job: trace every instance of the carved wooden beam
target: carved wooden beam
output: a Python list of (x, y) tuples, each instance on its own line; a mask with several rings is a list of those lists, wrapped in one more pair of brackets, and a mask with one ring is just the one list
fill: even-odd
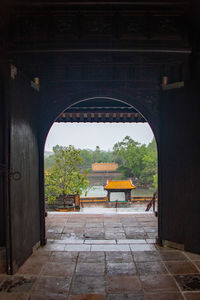
[(82, 112), (69, 112), (65, 111), (62, 115), (57, 118), (56, 122), (68, 122), (72, 123), (74, 122), (78, 123), (83, 122), (88, 122), (93, 123), (91, 122), (103, 123), (101, 122), (112, 123), (127, 122), (129, 123), (146, 122), (146, 121), (139, 113), (135, 112), (128, 112), (130, 113), (116, 111), (112, 112), (100, 111), (102, 112), (92, 112), (88, 111)]

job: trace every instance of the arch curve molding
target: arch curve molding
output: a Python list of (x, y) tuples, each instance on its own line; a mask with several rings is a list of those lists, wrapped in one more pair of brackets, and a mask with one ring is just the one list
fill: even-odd
[(159, 104), (159, 94), (157, 90), (151, 90), (143, 89), (139, 90), (132, 87), (122, 86), (108, 87), (104, 86), (94, 87), (85, 86), (69, 87), (66, 86), (60, 90), (58, 86), (52, 90), (49, 94), (48, 100), (49, 104), (45, 106), (41, 113), (40, 122), (40, 135), (44, 144), (50, 128), (56, 119), (63, 111), (77, 103), (81, 101), (87, 101), (87, 99), (102, 98), (110, 98), (114, 100), (123, 102), (131, 106), (139, 112), (147, 121), (152, 129), (156, 138), (159, 134), (159, 114), (158, 110)]

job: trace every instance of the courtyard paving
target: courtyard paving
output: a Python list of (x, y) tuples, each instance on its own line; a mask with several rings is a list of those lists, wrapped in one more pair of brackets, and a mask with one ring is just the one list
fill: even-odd
[(122, 300), (126, 299), (145, 300), (169, 300), (177, 300), (182, 299), (195, 300), (200, 299), (200, 255), (190, 253), (169, 248), (163, 248), (155, 245), (155, 238), (157, 234), (157, 220), (152, 213), (112, 213), (95, 214), (79, 213), (48, 213), (46, 220), (48, 241), (47, 245), (36, 250), (14, 276), (0, 274), (0, 300), (42, 300), (46, 299), (59, 300)]

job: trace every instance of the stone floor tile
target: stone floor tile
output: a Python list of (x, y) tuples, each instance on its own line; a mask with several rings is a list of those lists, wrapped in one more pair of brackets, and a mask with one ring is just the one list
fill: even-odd
[(75, 268), (75, 263), (70, 262), (67, 264), (63, 262), (63, 263), (54, 262), (50, 262), (45, 264), (41, 272), (41, 275), (50, 276), (61, 276), (63, 277), (72, 276), (74, 272)]
[(191, 260), (200, 261), (200, 254), (192, 253), (188, 252), (184, 252), (185, 255)]
[(75, 240), (78, 239), (76, 240), (84, 239), (84, 237), (83, 233), (76, 233), (72, 232), (67, 234), (62, 234), (61, 239), (62, 240), (66, 240), (71, 239)]
[(104, 228), (105, 233), (109, 233), (114, 234), (114, 233), (118, 234), (122, 233), (123, 235), (125, 233), (123, 228), (115, 227), (112, 227), (108, 228)]
[(58, 233), (59, 234), (63, 232), (64, 226), (51, 226), (49, 229), (48, 227), (46, 231), (48, 232), (46, 233)]
[(155, 246), (157, 250), (157, 251), (161, 252), (165, 251), (163, 252), (170, 251), (168, 252), (177, 251), (176, 249), (165, 246), (160, 246), (159, 244), (155, 244)]
[(78, 263), (76, 269), (76, 275), (84, 275), (86, 274), (90, 276), (96, 276), (101, 275), (103, 276), (105, 272), (105, 265), (104, 261), (103, 263), (84, 263), (80, 262), (82, 263)]
[(0, 287), (2, 283), (2, 282), (9, 278), (11, 276), (9, 276), (5, 274), (0, 274)]
[(110, 233), (112, 232), (106, 232), (105, 235), (105, 239), (111, 240), (109, 239), (125, 239), (126, 237), (125, 233), (116, 232)]
[(50, 249), (49, 251), (47, 250), (44, 251), (45, 247), (42, 246), (40, 247), (35, 251), (33, 253), (29, 258), (28, 260), (32, 259), (38, 262), (44, 261), (42, 262), (44, 262), (48, 261), (50, 256), (51, 256), (52, 252)]
[(112, 239), (114, 240), (85, 240), (84, 243), (87, 244), (116, 244), (116, 240)]
[[(83, 244), (84, 242), (84, 240), (82, 239), (63, 239), (65, 240), (61, 240), (61, 243), (66, 245), (67, 244)], [(58, 243), (60, 243), (59, 241)]]
[[(49, 255), (50, 256), (37, 255), (33, 255), (25, 262), (26, 263), (22, 266), (27, 265), (27, 267), (30, 265), (43, 265), (47, 262), (49, 261), (51, 256)], [(46, 252), (48, 251), (43, 251)]]
[[(76, 235), (80, 235), (84, 234), (84, 228), (82, 227), (80, 228), (74, 228), (72, 231), (71, 229), (71, 234), (74, 233)], [(70, 233), (70, 232), (66, 232), (66, 233)]]
[(65, 226), (62, 232), (63, 233), (75, 232), (79, 233), (79, 232), (83, 231), (84, 227), (85, 226), (80, 225), (76, 226), (72, 225), (74, 226)]
[(131, 254), (131, 252), (106, 252), (106, 261), (110, 263), (133, 263), (133, 258)]
[(156, 243), (156, 239), (146, 239), (146, 242), (149, 244), (155, 244)]
[[(51, 214), (46, 218), (48, 234), (52, 238), (47, 245), (34, 252), (19, 271), (19, 275), (0, 277), (0, 300), (42, 300), (46, 299), (75, 300), (91, 299), (98, 300), (122, 300), (126, 299), (149, 300), (155, 299), (168, 300), (175, 300), (184, 299), (195, 300), (200, 298), (200, 255), (176, 250), (171, 248), (165, 248), (153, 245), (157, 234), (157, 225), (152, 214), (104, 215), (61, 214), (57, 215)], [(19, 281), (15, 278), (36, 279), (33, 283)], [(75, 271), (75, 263), (78, 262), (73, 284), (71, 286), (71, 278)], [(172, 274), (167, 276), (163, 263)], [(83, 234), (84, 232), (90, 235), (88, 239), (84, 240)], [(72, 296), (67, 297), (70, 287), (72, 287)], [(135, 275), (137, 269), (141, 277)], [(109, 294), (105, 295), (105, 288)], [(125, 236), (124, 228), (128, 234)], [(121, 234), (124, 238), (118, 238)], [(107, 277), (103, 276), (107, 271)], [(178, 284), (182, 290), (181, 294)], [(66, 273), (66, 266), (69, 273)], [(101, 233), (104, 240), (100, 237)]]
[(118, 239), (117, 242), (117, 244), (146, 244), (147, 242), (143, 239)]
[(83, 295), (71, 295), (69, 298), (69, 300), (106, 300), (106, 296), (105, 295), (95, 294), (97, 295), (93, 294), (87, 294)]
[(36, 282), (32, 290), (32, 293), (44, 295), (58, 294), (63, 295), (61, 294), (66, 295), (66, 293), (68, 293), (71, 281), (71, 277), (40, 277)]
[(78, 252), (74, 251), (76, 252), (68, 252), (62, 251), (64, 252), (54, 251), (56, 252), (52, 252), (52, 254), (49, 260), (50, 262), (67, 263), (71, 263), (76, 262), (78, 256)]
[(156, 238), (158, 234), (155, 232), (156, 233), (150, 232), (152, 233), (147, 233), (147, 238), (150, 239), (156, 239)]
[(90, 223), (86, 223), (85, 228), (103, 228), (103, 223), (99, 222), (93, 223), (95, 222), (88, 222)]
[(120, 221), (117, 222), (113, 223), (115, 222), (111, 223), (110, 222), (104, 223), (104, 228), (123, 228), (123, 227)]
[(140, 221), (140, 226), (143, 226), (145, 230), (145, 227), (153, 227), (158, 225), (156, 224), (155, 224), (154, 220), (153, 222), (150, 220), (145, 220), (144, 218), (144, 221)]
[(188, 274), (186, 275), (176, 275), (174, 276), (176, 280), (182, 291), (200, 291), (200, 274)]
[(106, 220), (104, 217), (104, 228), (109, 228), (122, 227), (122, 225), (119, 226), (120, 223), (118, 222), (120, 221), (116, 222), (112, 221), (112, 219), (111, 218)]
[(197, 267), (199, 270), (200, 272), (200, 261), (192, 261)]
[(126, 263), (122, 262), (124, 263), (107, 263), (106, 265), (107, 273), (109, 276), (112, 275), (136, 275), (136, 268), (134, 264), (135, 263)]
[(0, 293), (0, 300), (29, 300), (29, 294), (23, 293)]
[(156, 251), (133, 251), (135, 252), (131, 252), (133, 253), (133, 257), (134, 261), (139, 262), (143, 262), (160, 261), (161, 259), (161, 258), (158, 252)]
[(54, 239), (55, 240), (49, 240), (48, 238), (48, 243), (50, 241), (54, 241), (54, 243), (62, 244), (66, 244), (71, 242), (77, 244), (75, 243), (80, 244), (81, 244), (85, 241), (82, 239), (79, 240), (75, 239), (71, 239), (67, 238), (69, 239), (62, 239), (58, 240)]
[(140, 225), (138, 221), (136, 220), (122, 220), (122, 224), (124, 228), (131, 227), (131, 226), (134, 227), (139, 227)]
[(163, 263), (159, 261), (156, 261), (152, 262), (136, 262), (136, 266), (138, 271), (140, 275), (160, 274), (167, 274), (167, 271)]
[(109, 295), (108, 298), (108, 300), (144, 300), (146, 299), (144, 295), (140, 295), (128, 294), (112, 294), (114, 295)]
[(104, 239), (105, 235), (104, 231), (101, 231), (97, 232), (99, 231), (92, 229), (93, 230), (86, 229), (88, 230), (84, 232), (83, 237), (86, 239)]
[(82, 245), (66, 245), (65, 247), (65, 251), (79, 251), (77, 252), (84, 251), (90, 251), (91, 247), (92, 246), (84, 244)]
[(25, 293), (30, 291), (36, 280), (36, 277), (31, 276), (8, 276), (0, 285), (0, 292), (6, 292), (10, 293), (15, 292)]
[(200, 298), (200, 292), (185, 292), (184, 295), (185, 299), (190, 300), (199, 300)]
[(68, 298), (67, 294), (65, 295), (61, 295), (58, 293), (56, 294), (51, 294), (45, 295), (33, 294), (29, 296), (31, 297), (27, 300), (67, 300)]
[(48, 251), (64, 251), (65, 247), (65, 246), (64, 244), (52, 243), (51, 244), (49, 243), (43, 247), (43, 250)]
[(106, 281), (107, 287), (107, 291), (108, 293), (117, 294), (125, 294), (127, 293), (138, 294), (142, 293), (141, 286), (141, 284), (138, 276), (128, 276), (122, 275), (120, 276), (108, 276)]
[(147, 276), (142, 276), (140, 277), (142, 284), (143, 287), (145, 291), (150, 293), (151, 292), (177, 292), (178, 290), (177, 284), (176, 283), (173, 277), (169, 275), (157, 275), (151, 276), (153, 275), (149, 275)]
[(148, 238), (148, 235), (145, 233), (134, 233), (130, 234), (131, 233), (127, 234), (126, 233), (126, 238), (129, 239), (136, 239), (134, 240), (139, 239), (143, 239), (141, 240), (145, 239), (144, 240)]
[(130, 251), (129, 245), (92, 245), (91, 247), (91, 251)]
[(132, 244), (130, 245), (131, 251), (135, 252), (133, 251), (155, 251), (155, 247), (154, 245), (146, 244)]
[(51, 239), (55, 239), (60, 240), (62, 235), (63, 234), (51, 233), (47, 233), (46, 236), (48, 240)]
[(199, 272), (195, 265), (189, 261), (168, 261), (164, 263), (166, 264), (165, 265), (171, 274), (190, 274), (199, 273)]
[(67, 222), (64, 227), (63, 232), (63, 233), (70, 230), (70, 231), (74, 231), (76, 229), (80, 229), (80, 228), (84, 229), (85, 228), (84, 223), (79, 224), (73, 223), (69, 223)]
[(150, 294), (146, 295), (146, 300), (183, 300), (184, 298), (181, 293), (153, 293), (155, 294)]
[(82, 262), (83, 263), (104, 263), (105, 261), (105, 256), (104, 252), (80, 252), (79, 255), (78, 259), (78, 263)]
[(67, 229), (69, 230), (66, 229), (65, 232), (63, 232), (61, 237), (63, 238), (64, 236), (65, 240), (67, 238), (74, 238), (78, 239), (79, 235), (80, 237), (83, 236), (84, 231), (84, 227), (80, 228)]
[(164, 251), (160, 251), (160, 255), (163, 261), (183, 261), (188, 260), (186, 256), (181, 252), (176, 250), (174, 251), (175, 250), (170, 251), (166, 251), (162, 250)]
[(84, 276), (76, 275), (73, 281), (72, 290), (72, 294), (104, 294), (105, 292), (105, 280), (104, 276)]
[(142, 226), (138, 227), (133, 226), (129, 227), (125, 227), (125, 231), (127, 234), (132, 233), (144, 233), (144, 228), (140, 227)]
[(113, 226), (112, 224), (106, 225), (104, 227), (105, 232), (124, 232), (124, 227), (119, 223), (116, 227), (115, 225)]
[(17, 274), (22, 274), (26, 275), (24, 274), (35, 275), (39, 275), (45, 263), (46, 262), (42, 263), (33, 261), (30, 260), (29, 262), (29, 260), (23, 264), (21, 268), (17, 271)]
[(157, 231), (157, 227), (144, 227), (144, 229), (147, 233), (154, 232), (152, 233), (157, 233), (158, 229)]

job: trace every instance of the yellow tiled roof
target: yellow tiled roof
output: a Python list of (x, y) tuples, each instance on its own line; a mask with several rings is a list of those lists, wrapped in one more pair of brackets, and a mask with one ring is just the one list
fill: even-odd
[(133, 185), (131, 180), (130, 179), (128, 180), (107, 180), (107, 184), (104, 187), (104, 189), (113, 189), (117, 190), (126, 189), (133, 189), (137, 188)]
[(118, 164), (116, 163), (93, 163), (92, 166), (92, 170), (95, 171), (116, 171), (118, 167)]

